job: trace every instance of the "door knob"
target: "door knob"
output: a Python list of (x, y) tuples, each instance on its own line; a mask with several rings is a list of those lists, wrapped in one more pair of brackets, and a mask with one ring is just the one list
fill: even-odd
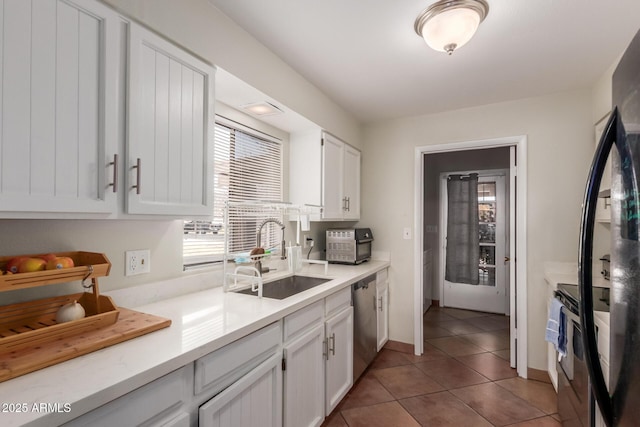
[(509, 262), (510, 261), (510, 257), (506, 257), (505, 255), (504, 260), (504, 262)]

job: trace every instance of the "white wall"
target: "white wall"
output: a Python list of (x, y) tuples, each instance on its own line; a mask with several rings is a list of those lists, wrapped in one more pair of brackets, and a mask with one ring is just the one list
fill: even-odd
[(390, 339), (409, 343), (413, 342), (413, 241), (402, 239), (402, 227), (413, 227), (414, 148), (419, 146), (521, 135), (528, 136), (528, 271), (529, 355), (530, 367), (541, 369), (546, 367), (545, 352), (539, 351), (544, 345), (544, 332), (546, 320), (545, 284), (542, 267), (545, 261), (577, 261), (579, 218), (584, 182), (593, 150), (591, 92), (586, 90), (489, 105), (437, 114), (406, 118), (367, 125), (364, 129), (365, 150), (363, 155), (362, 198), (362, 223), (372, 227), (376, 233), (376, 249), (390, 252), (392, 261), (390, 271)]

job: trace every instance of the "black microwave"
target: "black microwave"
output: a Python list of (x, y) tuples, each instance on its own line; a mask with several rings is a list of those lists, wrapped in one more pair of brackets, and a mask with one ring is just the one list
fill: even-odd
[(326, 258), (329, 263), (354, 264), (359, 264), (368, 260), (371, 258), (373, 236), (370, 228), (351, 228), (349, 229), (330, 229), (326, 231)]

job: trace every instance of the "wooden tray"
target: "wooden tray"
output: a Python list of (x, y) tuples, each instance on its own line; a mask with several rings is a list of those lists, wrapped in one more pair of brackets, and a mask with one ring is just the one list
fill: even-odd
[[(69, 257), (73, 259), (75, 267), (56, 270), (48, 270), (30, 273), (20, 273), (5, 275), (0, 275), (0, 292), (4, 291), (34, 287), (69, 282), (79, 280), (86, 280), (109, 275), (111, 264), (106, 255), (99, 253), (76, 251), (74, 252), (60, 252), (55, 254), (60, 257)], [(46, 254), (38, 254), (30, 255), (20, 255), (0, 257), (0, 269), (5, 270), (5, 266), (10, 259), (21, 256), (28, 257), (38, 257)]]
[[(110, 297), (93, 293), (80, 293), (32, 301), (0, 307), (0, 354), (30, 346), (38, 345), (64, 337), (100, 328), (114, 324), (118, 320), (119, 311)], [(56, 313), (62, 305), (75, 301), (79, 302), (85, 310), (86, 318), (58, 324), (55, 319)]]
[(0, 351), (0, 382), (4, 381), (101, 349), (167, 327), (171, 324), (171, 320), (164, 318), (123, 308), (122, 307), (118, 321), (112, 325), (74, 335), (67, 336), (45, 343), (26, 347), (6, 353)]

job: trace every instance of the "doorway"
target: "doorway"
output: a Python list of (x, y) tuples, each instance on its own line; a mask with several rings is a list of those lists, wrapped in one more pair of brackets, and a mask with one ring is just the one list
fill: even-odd
[[(485, 170), (479, 171), (448, 172), (440, 174), (440, 254), (439, 284), (440, 306), (509, 315), (508, 272), (509, 268), (508, 197), (507, 184), (509, 170)], [(463, 177), (476, 175), (473, 196), (476, 200), (450, 200), (449, 191), (458, 191), (454, 177)], [(471, 218), (457, 218), (460, 202), (473, 206), (474, 212), (469, 213)], [(473, 233), (473, 239), (469, 240), (465, 235), (459, 236), (455, 229), (464, 229), (464, 234)], [(470, 270), (472, 277), (460, 277), (459, 271)], [(474, 245), (474, 247), (458, 247), (462, 244), (463, 246)], [(491, 153), (485, 154), (493, 157)]]
[[(426, 171), (425, 160), (429, 155), (449, 153), (466, 153), (479, 150), (507, 149), (508, 154), (508, 188), (513, 197), (509, 197), (509, 210), (512, 214), (508, 218), (508, 227), (510, 231), (509, 250), (512, 255), (508, 261), (509, 268), (507, 284), (509, 302), (511, 353), (511, 366), (516, 367), (519, 376), (527, 378), (527, 314), (526, 295), (527, 291), (526, 274), (526, 213), (527, 189), (526, 150), (527, 140), (526, 136), (516, 136), (503, 138), (416, 147), (414, 159), (414, 226), (415, 230), (414, 251), (414, 346), (416, 355), (423, 354), (423, 327), (422, 320), (425, 295), (429, 290), (423, 288), (423, 267), (425, 243), (438, 238), (440, 230), (439, 223), (424, 223), (426, 202), (424, 180)], [(434, 265), (439, 266), (437, 260)]]

